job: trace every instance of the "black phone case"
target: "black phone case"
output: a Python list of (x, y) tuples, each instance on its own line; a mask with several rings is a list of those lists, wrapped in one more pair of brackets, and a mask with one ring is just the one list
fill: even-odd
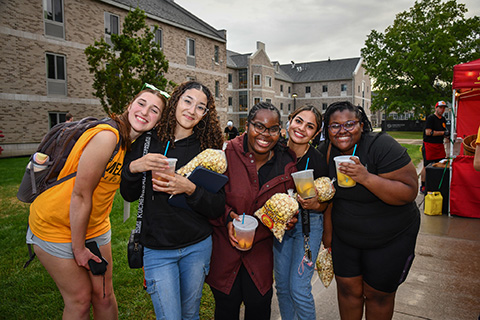
[(92, 259), (91, 258), (88, 262), (90, 269), (93, 275), (102, 275), (106, 272), (108, 263), (101, 255), (98, 245), (95, 241), (92, 241), (85, 244), (85, 246), (94, 254), (102, 260), (102, 262), (98, 263)]

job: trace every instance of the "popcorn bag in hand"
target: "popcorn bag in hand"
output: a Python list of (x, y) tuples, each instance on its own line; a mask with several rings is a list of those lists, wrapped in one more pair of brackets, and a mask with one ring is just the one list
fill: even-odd
[(320, 177), (313, 181), (315, 182), (314, 183), (318, 194), (318, 199), (321, 203), (322, 202), (328, 201), (332, 199), (336, 191), (333, 185), (334, 180), (331, 180), (327, 177)]
[(270, 229), (278, 240), (282, 242), (285, 231), (286, 224), (295, 214), (298, 210), (298, 202), (293, 197), (293, 190), (289, 189), (289, 194), (279, 193), (275, 194), (265, 203), (263, 207), (259, 209), (254, 213), (264, 225)]
[(325, 249), (321, 250), (319, 254), (316, 262), (316, 266), (319, 277), (326, 288), (330, 285), (332, 280), (334, 276), (333, 267), (332, 257), (330, 252), (328, 249), (324, 248)]
[(177, 170), (177, 173), (184, 176), (188, 176), (196, 167), (200, 166), (212, 171), (222, 174), (226, 172), (227, 166), (227, 162), (225, 154), (222, 150), (214, 149), (206, 149), (200, 153), (189, 162), (181, 168)]

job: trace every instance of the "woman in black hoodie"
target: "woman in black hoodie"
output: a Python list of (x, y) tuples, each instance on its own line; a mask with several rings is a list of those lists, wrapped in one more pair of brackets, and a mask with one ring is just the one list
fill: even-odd
[[(198, 319), (200, 302), (204, 279), (209, 270), (212, 245), (211, 235), (212, 228), (208, 220), (218, 218), (225, 210), (225, 197), (223, 188), (217, 193), (212, 193), (197, 185), (181, 175), (170, 176), (164, 173), (160, 173), (161, 180), (152, 178), (151, 171), (163, 171), (167, 165), (166, 158), (178, 158), (176, 168), (180, 168), (206, 148), (222, 149), (223, 139), (216, 112), (214, 98), (208, 88), (195, 81), (190, 81), (182, 84), (175, 89), (162, 115), (158, 131), (142, 135), (132, 146), (132, 151), (126, 155), (121, 184), (121, 194), (128, 201), (134, 201), (140, 198), (142, 187), (142, 175), (146, 172), (145, 196), (140, 240), (144, 247), (144, 266), (147, 291), (151, 296), (157, 319)], [(167, 199), (174, 194), (185, 194), (189, 209), (171, 206)], [(147, 136), (151, 136), (148, 154), (142, 156)], [(165, 154), (168, 141), (170, 146)]]

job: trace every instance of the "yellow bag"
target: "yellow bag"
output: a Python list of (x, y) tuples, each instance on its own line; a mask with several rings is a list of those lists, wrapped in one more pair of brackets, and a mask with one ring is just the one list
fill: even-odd
[(424, 213), (428, 215), (442, 215), (443, 198), (440, 192), (438, 191), (434, 191), (436, 192), (428, 192), (428, 193), (425, 197)]

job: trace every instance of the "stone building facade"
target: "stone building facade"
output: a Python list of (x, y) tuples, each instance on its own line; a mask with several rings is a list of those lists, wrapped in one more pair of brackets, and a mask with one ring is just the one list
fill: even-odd
[[(338, 101), (347, 100), (356, 105), (362, 106), (370, 117), (371, 95), (371, 82), (363, 67), (361, 58), (354, 58), (301, 63), (282, 65), (275, 61), (271, 61), (267, 55), (265, 43), (257, 42), (257, 47), (255, 53), (240, 54), (227, 50), (227, 70), (229, 82), (227, 89), (228, 110), (227, 117), (233, 121), (236, 126), (244, 127), (249, 108), (259, 101), (271, 101), (282, 113), (282, 124), (285, 125), (289, 114), (299, 107), (305, 105), (313, 105), (323, 112), (329, 104)], [(247, 82), (241, 82), (240, 78), (247, 78)]]
[(84, 49), (103, 37), (108, 41), (109, 33), (118, 33), (130, 8), (138, 6), (148, 14), (147, 23), (152, 26), (157, 25), (161, 31), (157, 34), (169, 65), (169, 70), (165, 77), (177, 84), (193, 78), (207, 85), (217, 97), (216, 102), (221, 121), (226, 122), (226, 103), (222, 100), (227, 86), (226, 63), (226, 31), (213, 28), (172, 1), (142, 0), (48, 0), (40, 1), (18, 0), (0, 0), (0, 72), (0, 127), (5, 137), (0, 139), (3, 150), (0, 157), (7, 157), (31, 154), (47, 131), (56, 123), (64, 120), (65, 114), (69, 111), (77, 120), (86, 116), (105, 117), (105, 113), (97, 98), (93, 96), (93, 75), (89, 73)]

